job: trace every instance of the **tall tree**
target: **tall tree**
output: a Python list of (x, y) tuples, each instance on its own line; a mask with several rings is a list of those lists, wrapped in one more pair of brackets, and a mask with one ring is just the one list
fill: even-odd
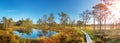
[(84, 22), (79, 20), (77, 22), (77, 26), (81, 28), (82, 29)]
[(5, 17), (2, 18), (3, 24), (3, 28), (7, 29), (5, 28), (9, 27), (7, 25), (7, 18)]
[[(116, 1), (116, 3), (120, 0), (101, 0), (104, 4), (105, 2), (105, 5), (109, 6), (111, 8), (115, 9), (115, 11), (120, 11), (118, 10), (117, 10), (115, 6), (114, 6)], [(115, 20), (111, 20), (115, 22), (112, 22), (113, 25), (112, 25), (115, 29), (114, 25), (115, 26), (115, 23), (118, 23), (116, 21), (118, 21), (113, 18), (115, 17), (113, 16), (110, 18)]]
[(100, 3), (93, 7), (94, 11), (93, 9), (93, 14), (97, 20), (100, 28), (100, 31), (102, 31), (102, 25), (105, 23), (109, 13), (110, 13), (109, 10), (105, 4), (101, 3)]
[(10, 27), (14, 25), (13, 19), (11, 18), (9, 18), (8, 21), (8, 27)]
[(68, 18), (69, 18), (67, 14), (63, 12), (59, 13), (61, 14), (57, 14), (60, 16), (60, 24), (64, 25), (65, 26), (66, 26), (68, 22)]
[(47, 15), (45, 15), (47, 14), (43, 15), (43, 23), (41, 24), (47, 25)]
[(94, 10), (90, 13), (93, 15), (93, 30), (95, 33), (96, 29), (95, 31), (96, 26), (95, 28), (96, 23), (95, 25), (96, 17), (97, 13), (96, 10)]
[(84, 27), (86, 30), (86, 25), (89, 21), (91, 17), (90, 12), (89, 10), (85, 10), (87, 11), (83, 11), (80, 15), (80, 19), (84, 22)]
[(38, 25), (41, 25), (42, 23), (42, 19), (40, 17), (37, 22)]
[(70, 17), (69, 19), (69, 23), (68, 23), (71, 27), (75, 26), (75, 20), (72, 20)]
[(48, 18), (48, 22), (50, 26), (52, 26), (54, 22), (54, 14), (52, 12)]

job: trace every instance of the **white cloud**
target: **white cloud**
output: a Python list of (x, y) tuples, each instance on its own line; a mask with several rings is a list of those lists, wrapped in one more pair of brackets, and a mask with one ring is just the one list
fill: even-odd
[(17, 10), (7, 10), (7, 12), (15, 12)]

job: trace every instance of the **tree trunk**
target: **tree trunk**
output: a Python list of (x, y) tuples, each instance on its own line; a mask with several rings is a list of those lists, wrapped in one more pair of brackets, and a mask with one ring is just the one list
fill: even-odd
[(101, 20), (100, 21), (100, 32), (102, 32), (102, 27), (101, 29), (102, 25)]
[(104, 30), (106, 30), (106, 19), (104, 22)]
[(94, 21), (93, 31), (95, 32), (96, 31), (95, 28), (95, 17), (94, 15), (94, 19), (93, 23)]

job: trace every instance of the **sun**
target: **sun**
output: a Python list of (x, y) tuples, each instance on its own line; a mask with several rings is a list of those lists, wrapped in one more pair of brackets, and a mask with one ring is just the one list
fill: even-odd
[(111, 5), (107, 5), (108, 8), (111, 12), (112, 17), (111, 15), (110, 18), (111, 19), (110, 22), (115, 22), (119, 20), (120, 20), (120, 0), (113, 0), (109, 3), (111, 3)]
[(119, 19), (120, 17), (120, 0), (115, 0), (117, 1), (113, 1), (111, 10), (114, 14), (117, 19)]
[(120, 1), (115, 1), (117, 2), (114, 2), (113, 6), (118, 10), (120, 10)]

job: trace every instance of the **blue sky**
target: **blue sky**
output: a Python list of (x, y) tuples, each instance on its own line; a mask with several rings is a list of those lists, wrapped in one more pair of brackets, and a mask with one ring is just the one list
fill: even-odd
[(23, 18), (31, 18), (32, 21), (33, 19), (34, 24), (38, 19), (39, 18), (43, 18), (41, 17), (45, 14), (47, 14), (49, 17), (50, 13), (54, 13), (55, 19), (56, 22), (59, 23), (59, 19), (57, 18), (59, 18), (58, 13), (63, 12), (64, 12), (69, 15), (72, 19), (78, 20), (79, 18), (79, 14), (83, 11), (87, 9), (91, 10), (92, 9), (92, 5), (93, 6), (100, 2), (100, 0), (0, 0), (0, 18), (2, 18), (4, 16), (8, 18), (13, 18), (14, 20), (15, 21), (16, 21)]

